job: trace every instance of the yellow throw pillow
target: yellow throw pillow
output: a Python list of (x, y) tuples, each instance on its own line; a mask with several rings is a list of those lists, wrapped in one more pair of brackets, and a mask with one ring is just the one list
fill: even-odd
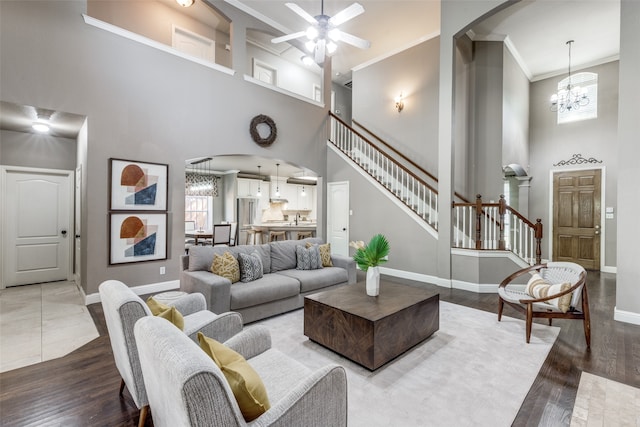
[(221, 256), (215, 253), (211, 268), (211, 272), (218, 275), (226, 278), (233, 283), (240, 281), (240, 272), (238, 260), (234, 257), (232, 253), (227, 251)]
[(265, 387), (261, 379), (257, 373), (247, 362), (242, 355), (227, 347), (214, 339), (207, 337), (198, 331), (198, 338), (201, 348), (209, 355), (224, 374), (236, 399), (244, 418), (248, 422), (257, 418), (266, 411), (270, 409), (270, 404)]
[[(320, 256), (322, 263), (323, 267), (329, 267), (333, 266), (331, 258), (330, 243), (325, 243), (327, 244), (319, 245), (319, 248)], [(307, 242), (306, 244), (306, 248), (308, 248), (314, 245), (313, 243)]]
[[(529, 295), (535, 298), (545, 298), (563, 292), (571, 287), (571, 283), (552, 284), (547, 281), (536, 272), (529, 281), (526, 286), (525, 292)], [(569, 293), (560, 297), (549, 300), (544, 303), (546, 303), (556, 307), (564, 313), (568, 311), (571, 302), (572, 294)]]
[(156, 300), (152, 297), (149, 297), (146, 302), (151, 311), (153, 315), (163, 318), (169, 321), (181, 330), (184, 330), (184, 319), (182, 315), (175, 307), (164, 304)]

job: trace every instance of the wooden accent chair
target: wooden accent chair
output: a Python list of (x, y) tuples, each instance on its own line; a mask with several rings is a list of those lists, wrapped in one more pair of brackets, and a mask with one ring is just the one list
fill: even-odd
[[(153, 317), (146, 303), (130, 288), (122, 282), (115, 280), (108, 280), (99, 285), (99, 292), (115, 361), (116, 366), (121, 376), (120, 397), (126, 384), (136, 406), (140, 410), (139, 427), (144, 426), (149, 406), (148, 399), (143, 380), (137, 348), (134, 337), (134, 325), (140, 319), (147, 316)], [(223, 342), (241, 331), (244, 325), (240, 313), (230, 312), (218, 315), (206, 309), (206, 302), (204, 296), (198, 293), (192, 293), (179, 298), (169, 304), (175, 307), (184, 317), (184, 333), (193, 340), (197, 342), (197, 332), (201, 331), (207, 335)], [(160, 319), (174, 327), (168, 321)]]
[[(519, 270), (503, 280), (498, 289), (499, 302), (498, 307), (498, 320), (500, 321), (502, 316), (504, 303), (524, 313), (526, 317), (526, 342), (530, 343), (530, 338), (533, 318), (546, 318), (551, 326), (553, 318), (570, 319), (582, 319), (587, 347), (590, 348), (590, 319), (585, 269), (578, 264), (567, 262), (550, 262), (532, 266)], [(566, 283), (572, 284), (570, 288), (562, 292), (542, 298), (535, 298), (529, 295), (522, 290), (516, 289), (512, 282), (517, 278), (527, 273), (532, 274), (537, 271), (542, 278), (553, 284)], [(547, 302), (565, 294), (572, 294), (569, 311), (564, 312)]]

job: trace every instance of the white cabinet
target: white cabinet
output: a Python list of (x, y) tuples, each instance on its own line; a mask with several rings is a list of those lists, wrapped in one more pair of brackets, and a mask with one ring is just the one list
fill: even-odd
[(316, 194), (315, 187), (311, 186), (306, 186), (298, 185), (296, 191), (297, 189), (297, 209), (302, 210), (309, 211), (314, 210)]
[(237, 178), (237, 197), (258, 197), (258, 189), (260, 189), (264, 196), (266, 189), (264, 183), (259, 180), (250, 179), (242, 178)]

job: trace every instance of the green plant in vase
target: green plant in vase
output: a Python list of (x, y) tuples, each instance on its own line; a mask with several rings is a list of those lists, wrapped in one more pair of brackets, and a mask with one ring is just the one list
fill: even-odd
[(381, 234), (374, 235), (366, 246), (363, 241), (354, 241), (350, 242), (350, 246), (354, 247), (356, 251), (353, 258), (359, 268), (367, 273), (366, 280), (366, 284), (367, 294), (371, 296), (377, 296), (379, 293), (379, 271), (378, 266), (388, 260), (386, 258), (389, 253), (390, 249), (389, 243), (385, 236)]

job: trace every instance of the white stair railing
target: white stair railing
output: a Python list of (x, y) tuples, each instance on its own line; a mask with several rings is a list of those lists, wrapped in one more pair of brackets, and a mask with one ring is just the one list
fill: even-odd
[(432, 227), (437, 231), (438, 221), (438, 198), (437, 191), (412, 172), (396, 161), (390, 155), (336, 117), (330, 113), (330, 128), (329, 139), (336, 147), (394, 195)]

